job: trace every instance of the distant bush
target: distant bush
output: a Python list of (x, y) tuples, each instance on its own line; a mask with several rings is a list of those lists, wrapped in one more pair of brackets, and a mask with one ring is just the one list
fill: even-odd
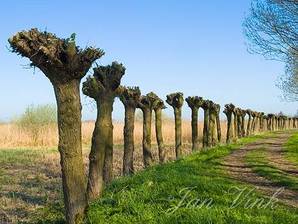
[(46, 128), (47, 128), (51, 125), (55, 125), (57, 121), (57, 117), (56, 106), (54, 105), (48, 104), (46, 105), (36, 105), (38, 106), (31, 105), (26, 108), (25, 112), (18, 117), (13, 120), (13, 122), (17, 127), (31, 136), (34, 142), (36, 142), (38, 138), (39, 133)]

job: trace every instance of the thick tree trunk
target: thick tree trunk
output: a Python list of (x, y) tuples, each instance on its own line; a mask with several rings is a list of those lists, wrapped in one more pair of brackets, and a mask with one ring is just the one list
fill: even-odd
[(113, 147), (113, 127), (111, 117), (112, 110), (112, 106), (113, 102), (100, 102), (102, 103), (97, 102), (97, 118), (94, 129), (92, 138), (92, 142), (91, 151), (89, 155), (89, 172), (87, 192), (89, 201), (93, 200), (100, 196), (102, 192), (104, 184), (104, 168), (106, 160), (105, 159), (106, 155), (106, 151)]
[(175, 149), (176, 157), (177, 159), (181, 157), (182, 155), (182, 130), (181, 117), (182, 111), (181, 113), (181, 108), (174, 108), (175, 124)]
[(216, 115), (214, 111), (212, 110), (210, 110), (210, 120), (209, 129), (209, 133), (208, 138), (209, 136), (208, 142), (209, 142), (211, 146), (215, 146), (217, 144), (216, 127)]
[(204, 111), (204, 120), (203, 137), (203, 148), (209, 147), (210, 146), (210, 142), (208, 142), (208, 139), (210, 139), (209, 135), (210, 123), (210, 115), (209, 111), (211, 111), (207, 108), (205, 108)]
[(192, 134), (192, 151), (198, 151), (199, 147), (198, 130), (198, 108), (196, 107), (192, 107), (191, 110), (191, 114), (192, 118), (191, 122)]
[(242, 123), (241, 116), (237, 115), (237, 134), (238, 138), (241, 138), (242, 136), (242, 129), (241, 131)]
[(232, 113), (226, 113), (227, 119), (227, 134), (226, 143), (229, 144), (232, 142), (234, 132), (233, 127), (234, 122), (233, 121)]
[(102, 131), (106, 133), (103, 134), (103, 139), (105, 147), (104, 169), (103, 177), (105, 183), (109, 183), (112, 181), (113, 177), (113, 131), (112, 114), (113, 108), (114, 98), (110, 99), (106, 101), (101, 102), (100, 109), (101, 123), (102, 121), (101, 127), (102, 125)]
[(123, 174), (126, 175), (132, 174), (134, 171), (133, 163), (134, 143), (134, 129), (135, 111), (135, 107), (125, 106), (125, 116), (124, 135), (124, 147), (123, 166)]
[(241, 116), (241, 136), (244, 137), (245, 137), (245, 116)]
[(152, 114), (152, 110), (147, 108), (142, 110), (143, 112), (143, 156), (144, 166), (147, 167), (153, 164), (153, 158), (151, 150), (151, 132)]
[(256, 126), (256, 117), (253, 117), (252, 122), (252, 129), (251, 133), (254, 134), (255, 134)]
[(81, 135), (81, 112), (80, 93), (79, 88), (80, 84), (80, 80), (74, 80), (67, 83), (54, 85), (54, 88), (57, 102), (58, 116), (58, 120), (59, 142), (58, 147), (61, 157), (62, 179), (64, 198), (66, 217), (67, 224), (73, 224), (82, 222), (87, 204), (86, 191), (86, 181), (82, 154)]
[(220, 144), (222, 136), (221, 130), (221, 126), (219, 113), (216, 114), (216, 118), (217, 132), (218, 141)]
[(251, 133), (251, 116), (250, 114), (248, 118), (247, 127), (246, 136), (249, 136)]
[(165, 151), (163, 139), (162, 130), (162, 108), (158, 108), (156, 109), (155, 110), (155, 123), (156, 139), (158, 144), (159, 160), (160, 163), (164, 163), (165, 161)]
[(237, 116), (234, 112), (233, 114), (234, 118), (233, 122), (234, 128), (234, 139), (237, 140), (238, 136), (238, 123)]

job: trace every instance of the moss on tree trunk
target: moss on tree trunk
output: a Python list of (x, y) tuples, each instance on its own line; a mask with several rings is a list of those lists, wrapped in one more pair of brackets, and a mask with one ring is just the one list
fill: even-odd
[(198, 129), (198, 108), (196, 107), (192, 107), (191, 110), (191, 120), (192, 136), (192, 151), (198, 151), (199, 147)]
[(134, 171), (133, 161), (134, 145), (134, 129), (135, 109), (137, 108), (129, 106), (125, 106), (125, 115), (124, 134), (124, 148), (123, 167), (123, 174), (126, 175), (132, 174)]
[(174, 108), (175, 124), (175, 148), (176, 158), (180, 158), (182, 155), (182, 127), (181, 120), (182, 122), (181, 113), (182, 115), (181, 107), (179, 108)]
[(143, 143), (142, 141), (143, 147), (143, 158), (144, 166), (147, 167), (152, 165), (153, 163), (153, 156), (151, 150), (151, 133), (152, 115), (152, 110), (149, 108), (144, 108), (142, 109), (143, 113)]
[(160, 163), (164, 163), (165, 161), (165, 151), (163, 139), (162, 130), (162, 107), (161, 109), (160, 107), (155, 109), (155, 124), (156, 136), (158, 147), (159, 157), (159, 161)]
[(205, 107), (204, 109), (203, 107), (204, 113), (204, 119), (203, 136), (203, 148), (210, 147), (210, 139), (209, 135), (210, 131), (209, 132), (210, 128), (210, 114), (209, 110), (210, 111), (209, 107)]
[(218, 142), (220, 143), (222, 138), (221, 127), (220, 117), (219, 112), (217, 112), (216, 117), (217, 132)]
[(113, 176), (113, 128), (112, 117), (113, 105), (115, 97), (121, 92), (122, 88), (119, 87), (121, 79), (125, 72), (125, 67), (117, 62), (113, 62), (111, 65), (103, 66), (98, 66), (93, 69), (94, 73), (92, 77), (90, 75), (83, 84), (83, 93), (88, 96), (94, 99), (97, 105), (97, 119), (96, 121), (92, 139), (91, 151), (89, 156), (90, 162), (89, 168), (88, 189), (88, 197), (91, 202), (93, 200), (101, 194), (103, 186), (103, 182), (108, 183), (112, 180)]
[(223, 111), (227, 117), (227, 135), (226, 140), (227, 144), (230, 144), (232, 142), (234, 134), (234, 123), (233, 114), (235, 107), (233, 104), (226, 104), (225, 107), (224, 111)]
[(62, 181), (67, 223), (80, 223), (83, 219), (84, 212), (87, 205), (86, 193), (86, 182), (83, 162), (81, 140), (81, 108), (79, 87), (80, 83), (77, 79), (67, 83), (54, 85), (54, 88), (57, 102), (58, 118), (58, 124), (59, 138), (58, 149), (60, 153), (60, 161), (62, 172)]

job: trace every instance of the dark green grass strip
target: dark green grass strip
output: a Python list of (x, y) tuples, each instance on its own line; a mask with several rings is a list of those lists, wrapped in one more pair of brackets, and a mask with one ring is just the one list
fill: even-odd
[(298, 167), (298, 133), (296, 133), (289, 139), (285, 146), (286, 156), (286, 158)]

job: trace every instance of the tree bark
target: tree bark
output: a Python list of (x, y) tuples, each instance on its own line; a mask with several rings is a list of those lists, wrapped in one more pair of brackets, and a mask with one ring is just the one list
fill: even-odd
[(181, 113), (181, 108), (174, 108), (175, 124), (175, 149), (176, 157), (177, 159), (181, 157), (182, 155), (182, 130), (181, 117), (182, 111)]
[(113, 129), (112, 120), (111, 116), (113, 108), (113, 99), (112, 102), (97, 102), (97, 118), (94, 129), (92, 138), (92, 142), (91, 151), (89, 155), (89, 162), (90, 160), (89, 169), (88, 186), (87, 188), (88, 200), (91, 201), (95, 199), (101, 195), (104, 185), (105, 181), (112, 176), (111, 170), (113, 165), (104, 164), (110, 162), (111, 158), (106, 160), (107, 151), (113, 149)]
[(241, 138), (242, 136), (242, 131), (241, 126), (242, 128), (242, 122), (241, 117), (238, 113), (237, 118), (237, 134), (238, 138)]
[(191, 110), (191, 114), (192, 118), (191, 122), (192, 134), (192, 151), (197, 151), (199, 150), (199, 146), (198, 129), (198, 108), (196, 107), (192, 107)]
[(227, 134), (226, 143), (229, 144), (232, 142), (234, 130), (233, 129), (233, 124), (234, 124), (233, 120), (232, 113), (227, 112), (226, 114), (227, 118)]
[(134, 172), (133, 160), (134, 146), (134, 129), (135, 111), (135, 107), (125, 106), (125, 116), (124, 135), (124, 147), (123, 166), (123, 174), (126, 175), (133, 174)]
[(216, 115), (214, 110), (210, 110), (210, 117), (209, 132), (208, 137), (209, 137), (208, 141), (211, 146), (215, 146), (217, 144), (217, 140), (216, 131), (217, 130), (215, 124), (216, 126)]
[(234, 128), (234, 139), (237, 140), (238, 136), (238, 121), (236, 113), (233, 113), (234, 118), (233, 122)]
[(156, 109), (155, 110), (155, 121), (156, 139), (158, 144), (159, 160), (160, 163), (164, 163), (165, 161), (165, 151), (163, 139), (162, 130), (162, 108), (158, 108)]
[(203, 148), (209, 147), (210, 146), (210, 142), (208, 140), (210, 137), (209, 136), (210, 122), (209, 124), (210, 120), (210, 115), (209, 110), (210, 112), (209, 108), (204, 108), (204, 120), (203, 137)]
[(245, 116), (241, 116), (241, 136), (244, 137), (245, 137)]
[(147, 167), (152, 165), (153, 163), (153, 158), (151, 150), (151, 132), (152, 114), (152, 110), (148, 108), (144, 108), (143, 110), (142, 108), (143, 114), (143, 156), (144, 166)]
[(113, 132), (112, 113), (113, 109), (114, 97), (110, 98), (112, 99), (102, 100), (100, 103), (100, 112), (101, 122), (102, 129), (101, 127), (101, 132), (105, 132), (102, 135), (102, 140), (104, 143), (105, 150), (104, 165), (104, 171), (103, 175), (104, 181), (107, 184), (111, 182), (113, 178)]
[(247, 127), (246, 136), (249, 136), (251, 133), (251, 115), (248, 116), (248, 120)]
[(58, 147), (61, 158), (60, 162), (62, 170), (62, 182), (63, 188), (66, 219), (67, 223), (72, 224), (83, 222), (84, 212), (87, 206), (86, 189), (86, 182), (82, 155), (81, 134), (81, 112), (80, 93), (79, 88), (80, 84), (80, 80), (73, 80), (69, 82), (61, 84), (53, 84), (56, 97), (58, 114), (58, 120), (59, 142)]
[(216, 114), (216, 118), (217, 132), (218, 141), (220, 144), (222, 136), (221, 130), (221, 126), (219, 113)]

